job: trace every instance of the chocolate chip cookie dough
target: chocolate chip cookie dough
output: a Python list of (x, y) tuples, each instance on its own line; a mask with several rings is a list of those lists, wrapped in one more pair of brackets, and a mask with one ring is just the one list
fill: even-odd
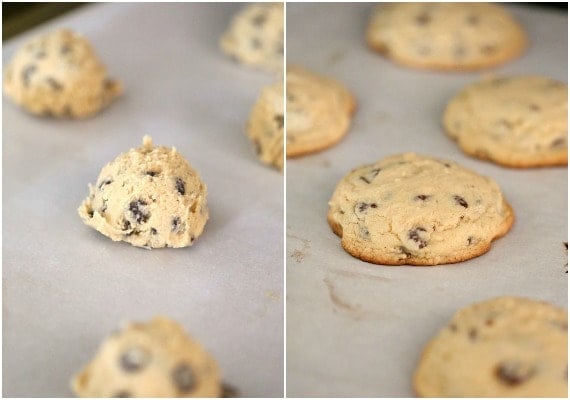
[(341, 237), (341, 243), (344, 249), (353, 256), (368, 262), (389, 265), (421, 265), (425, 266), (457, 262), (476, 257), (488, 251), (493, 240), (504, 235), (510, 228), (514, 219), (513, 211), (504, 198), (497, 184), (491, 179), (477, 174), (450, 161), (408, 153), (389, 157), (376, 163), (356, 168), (343, 178), (336, 188), (329, 203), (328, 221), (334, 233)]
[(142, 147), (133, 149), (120, 155), (102, 169), (95, 185), (89, 185), (89, 195), (82, 203), (78, 210), (79, 214), (85, 223), (115, 241), (125, 241), (135, 246), (149, 248), (190, 246), (202, 233), (208, 217), (208, 210), (206, 202), (207, 189), (198, 174), (175, 148), (154, 147), (150, 136), (144, 136)]
[(469, 306), (457, 312), (450, 321), (425, 348), (414, 376), (414, 389), (419, 397), (450, 397), (454, 398), (507, 397), (515, 398), (528, 397), (556, 397), (567, 398), (568, 392), (568, 357), (567, 311), (544, 302), (518, 297), (500, 297)]
[(187, 335), (179, 324), (164, 317), (157, 317), (147, 323), (131, 323), (119, 332), (112, 334), (103, 342), (94, 358), (72, 381), (72, 389), (80, 397), (175, 397), (219, 397), (222, 393), (219, 370), (216, 361), (203, 348), (200, 344)]
[(3, 86), (4, 92), (9, 98), (32, 114), (62, 118), (84, 118), (96, 114), (122, 93), (122, 85), (117, 81), (109, 77), (104, 66), (99, 60), (87, 39), (68, 30), (60, 30), (33, 38), (19, 49), (5, 69)]

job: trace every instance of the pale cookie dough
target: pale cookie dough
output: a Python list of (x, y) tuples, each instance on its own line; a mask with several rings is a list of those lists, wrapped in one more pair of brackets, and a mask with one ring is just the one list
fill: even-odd
[(246, 129), (249, 138), (259, 159), (264, 163), (275, 167), (281, 170), (283, 169), (284, 155), (284, 104), (283, 100), (284, 90), (283, 82), (279, 82), (270, 86), (263, 88), (260, 95), (251, 112)]
[(347, 133), (356, 107), (356, 101), (350, 92), (340, 83), (332, 79), (319, 75), (297, 66), (288, 66), (286, 78), (286, 157), (294, 157), (317, 152), (333, 146), (341, 140)]
[(473, 70), (491, 67), (510, 61), (520, 55), (527, 48), (527, 38), (523, 29), (504, 8), (497, 4), (481, 3), (394, 3), (379, 5), (373, 12), (366, 34), (368, 44), (374, 49), (396, 62), (410, 67), (443, 70)]
[(96, 114), (122, 93), (122, 85), (108, 76), (105, 67), (99, 60), (88, 41), (83, 37), (68, 30), (61, 30), (33, 38), (19, 49), (5, 69), (4, 80), (4, 93), (17, 104), (32, 114), (62, 118), (84, 118)]
[(516, 77), (488, 78), (468, 86), (462, 90), (450, 101), (443, 115), (443, 124), (448, 135), (457, 141), (462, 150), (468, 154), (503, 165), (513, 167), (533, 167), (567, 165), (568, 141), (568, 89), (566, 84), (548, 78), (536, 76), (520, 76)]
[(341, 237), (341, 243), (344, 249), (353, 256), (368, 262), (389, 265), (433, 265), (458, 262), (473, 258), (488, 251), (493, 240), (505, 234), (510, 228), (514, 219), (513, 211), (504, 198), (497, 184), (489, 178), (481, 176), (450, 161), (408, 153), (389, 157), (376, 163), (357, 168), (342, 179), (336, 188), (329, 203), (328, 221), (335, 234)]
[(109, 336), (101, 345), (95, 357), (72, 381), (72, 388), (78, 397), (102, 397), (106, 398), (117, 397), (218, 397), (222, 394), (219, 369), (215, 360), (205, 351), (201, 345), (190, 337), (179, 324), (164, 317), (157, 317), (147, 323), (130, 323), (124, 329)]
[(195, 239), (202, 233), (208, 217), (206, 198), (207, 192), (205, 184), (199, 178), (198, 174), (175, 148), (153, 147), (152, 139), (146, 135), (143, 140), (143, 146), (121, 154), (101, 170), (95, 186), (89, 185), (90, 193), (78, 209), (79, 214), (85, 223), (115, 241), (125, 241), (135, 246), (149, 248), (172, 247), (184, 247), (192, 245)]
[(457, 398), (504, 397), (516, 398), (529, 397), (556, 397), (567, 398), (568, 390), (567, 375), (568, 353), (567, 311), (544, 302), (515, 297), (500, 297), (469, 306), (457, 312), (451, 320), (424, 349), (414, 376), (414, 389), (419, 397), (448, 397)]
[(220, 46), (223, 52), (240, 62), (249, 66), (279, 73), (283, 71), (284, 16), (283, 3), (260, 3), (246, 6), (233, 18), (229, 27), (220, 40)]

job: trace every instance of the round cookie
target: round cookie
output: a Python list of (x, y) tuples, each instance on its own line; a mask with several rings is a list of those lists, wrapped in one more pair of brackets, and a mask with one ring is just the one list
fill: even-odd
[(195, 239), (202, 233), (208, 217), (208, 210), (206, 202), (207, 189), (196, 172), (175, 148), (153, 147), (152, 138), (145, 136), (141, 147), (121, 154), (101, 170), (95, 186), (89, 185), (89, 195), (82, 203), (78, 210), (79, 214), (85, 223), (115, 241), (125, 241), (135, 246), (149, 248), (172, 247), (184, 247), (192, 245)]
[(246, 6), (239, 13), (235, 15), (226, 31), (220, 39), (220, 46), (223, 52), (240, 62), (251, 67), (282, 73), (283, 69), (284, 37), (284, 18), (283, 3), (258, 3)]
[(566, 84), (548, 78), (536, 76), (518, 76), (509, 78), (488, 78), (470, 85), (463, 89), (450, 101), (443, 115), (443, 124), (448, 135), (456, 141), (465, 153), (503, 165), (513, 167), (533, 167), (567, 165), (568, 114), (568, 89)]
[(217, 363), (203, 348), (200, 344), (187, 335), (179, 324), (164, 317), (157, 317), (147, 323), (131, 323), (119, 332), (110, 335), (101, 345), (95, 357), (72, 381), (72, 388), (78, 397), (171, 397), (219, 397), (222, 393)]
[(286, 78), (286, 157), (294, 157), (317, 152), (333, 146), (345, 136), (349, 129), (352, 117), (356, 107), (356, 102), (353, 96), (343, 85), (336, 81), (316, 74), (296, 66), (288, 66)]
[(454, 398), (509, 397), (513, 398), (532, 397), (558, 397), (567, 398), (568, 389), (567, 376), (568, 349), (567, 312), (544, 302), (515, 297), (500, 297), (466, 307), (455, 314), (448, 325), (439, 332), (424, 349), (413, 379), (416, 394), (421, 397), (450, 397)]
[(514, 215), (510, 205), (505, 201), (497, 184), (489, 178), (481, 176), (450, 161), (408, 153), (389, 157), (376, 163), (356, 168), (343, 178), (337, 186), (329, 203), (328, 221), (334, 233), (341, 237), (342, 247), (351, 255), (365, 261), (387, 265), (433, 265), (458, 262), (476, 257), (488, 251), (493, 240), (505, 234), (510, 228), (514, 220)]
[(260, 95), (251, 112), (246, 128), (247, 135), (254, 147), (255, 152), (261, 161), (266, 164), (271, 165), (281, 170), (283, 169), (284, 155), (284, 106), (283, 102), (284, 88), (282, 81), (270, 86), (263, 88)]
[(520, 55), (528, 45), (525, 32), (504, 8), (496, 4), (482, 3), (393, 3), (379, 5), (374, 11), (367, 29), (366, 38), (369, 46), (398, 63), (409, 67), (442, 70), (473, 70), (491, 67), (510, 61)]
[(3, 92), (17, 104), (32, 114), (62, 118), (84, 118), (94, 115), (122, 93), (122, 84), (108, 77), (105, 67), (99, 60), (88, 41), (83, 37), (68, 30), (60, 30), (33, 38), (19, 49), (5, 69)]

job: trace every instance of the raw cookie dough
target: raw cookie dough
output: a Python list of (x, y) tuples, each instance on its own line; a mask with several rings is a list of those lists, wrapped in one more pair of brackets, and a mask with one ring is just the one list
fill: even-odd
[(284, 106), (283, 102), (284, 88), (283, 83), (279, 82), (267, 87), (263, 88), (259, 97), (252, 110), (246, 129), (249, 138), (254, 147), (255, 152), (263, 163), (274, 166), (280, 170), (283, 170), (284, 152)]
[(533, 76), (518, 76), (514, 77), (488, 78), (468, 86), (462, 90), (450, 101), (443, 115), (443, 124), (448, 135), (457, 141), (460, 147), (468, 154), (510, 167), (533, 167), (567, 165), (568, 111), (568, 89), (566, 84), (545, 77)]
[(339, 142), (347, 133), (356, 107), (356, 102), (353, 96), (343, 85), (336, 81), (316, 74), (297, 66), (288, 66), (286, 78), (286, 151), (287, 157), (294, 157), (317, 152), (332, 146)]
[(524, 51), (527, 45), (526, 34), (522, 28), (502, 6), (496, 4), (482, 3), (394, 3), (379, 5), (374, 11), (366, 33), (367, 42), (372, 48), (398, 63), (411, 67), (441, 70), (473, 70), (492, 67), (514, 59)]
[(245, 65), (275, 72), (282, 73), (283, 69), (284, 18), (283, 3), (260, 3), (248, 5), (233, 18), (229, 27), (220, 40), (220, 46), (223, 52)]
[(135, 246), (149, 248), (190, 246), (201, 233), (208, 218), (208, 209), (206, 203), (207, 190), (196, 172), (175, 148), (153, 147), (152, 139), (146, 135), (143, 140), (143, 146), (121, 154), (102, 169), (95, 186), (89, 185), (90, 193), (78, 209), (79, 214), (85, 223), (115, 241), (125, 241)]
[(515, 297), (500, 297), (466, 307), (455, 314), (451, 320), (424, 349), (414, 377), (414, 389), (420, 397), (478, 398), (483, 397), (556, 397), (567, 398), (568, 391), (567, 376), (568, 351), (567, 312), (544, 302)]
[(458, 262), (476, 257), (488, 251), (493, 240), (504, 235), (510, 228), (514, 219), (513, 211), (504, 198), (497, 184), (489, 178), (481, 176), (453, 162), (414, 154), (414, 152), (392, 156), (373, 164), (356, 168), (340, 181), (329, 203), (328, 221), (334, 233), (341, 237), (341, 244), (348, 253), (364, 261), (388, 265), (433, 265)]
[(110, 335), (101, 345), (95, 357), (72, 381), (72, 390), (80, 397), (198, 397), (219, 397), (222, 393), (217, 363), (198, 343), (189, 336), (179, 324), (164, 317), (157, 317), (147, 323), (131, 323), (119, 332)]
[(4, 93), (16, 103), (32, 114), (62, 118), (84, 118), (96, 114), (122, 93), (122, 84), (108, 77), (105, 67), (99, 60), (88, 41), (83, 37), (68, 30), (60, 30), (33, 38), (17, 51), (5, 70), (4, 81)]

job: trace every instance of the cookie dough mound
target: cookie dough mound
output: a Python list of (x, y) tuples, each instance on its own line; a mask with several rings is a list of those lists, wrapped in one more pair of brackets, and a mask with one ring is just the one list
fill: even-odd
[(511, 227), (514, 217), (511, 207), (505, 200), (497, 184), (489, 178), (481, 176), (460, 166), (454, 162), (409, 153), (389, 157), (374, 164), (362, 166), (352, 171), (339, 182), (329, 203), (328, 221), (335, 234), (340, 235), (343, 248), (354, 257), (373, 263), (389, 265), (433, 265), (458, 262), (476, 257), (488, 251), (493, 240), (505, 234)]
[(246, 129), (249, 138), (259, 159), (264, 163), (275, 167), (281, 170), (283, 169), (284, 155), (284, 106), (283, 102), (284, 88), (283, 83), (280, 82), (273, 85), (263, 88), (259, 97), (252, 110)]
[(220, 377), (217, 363), (199, 344), (186, 334), (180, 325), (164, 317), (157, 317), (147, 323), (131, 323), (119, 332), (110, 335), (101, 345), (95, 357), (72, 381), (72, 388), (78, 397), (144, 397), (148, 398), (159, 397), (219, 397), (221, 393)]
[(498, 5), (485, 3), (396, 3), (379, 5), (373, 13), (366, 34), (368, 44), (374, 49), (396, 62), (410, 67), (440, 70), (474, 70), (492, 67), (514, 59), (524, 51), (527, 45), (527, 39), (524, 31), (505, 9)]
[(567, 354), (568, 348), (567, 311), (543, 302), (518, 297), (500, 297), (466, 307), (458, 312), (452, 319), (425, 348), (414, 376), (414, 389), (419, 397), (450, 397), (454, 398), (507, 397), (513, 398), (534, 397), (556, 397), (567, 398), (568, 389), (567, 378)]
[(208, 210), (206, 202), (207, 191), (198, 174), (175, 148), (153, 147), (152, 139), (146, 135), (143, 140), (143, 146), (121, 154), (102, 169), (95, 186), (89, 185), (90, 193), (78, 209), (79, 214), (85, 223), (115, 241), (125, 241), (135, 246), (150, 248), (190, 246), (201, 233), (208, 218)]
[(352, 117), (356, 107), (356, 101), (350, 92), (341, 84), (334, 80), (321, 76), (302, 68), (295, 66), (288, 66), (286, 80), (286, 108), (287, 112), (286, 135), (286, 151), (287, 157), (294, 157), (317, 152), (333, 146), (343, 138), (348, 131)]
[(536, 167), (562, 165), (567, 165), (568, 125), (568, 89), (566, 84), (548, 78), (536, 76), (519, 76), (508, 78), (489, 78), (465, 87), (448, 105), (443, 116), (443, 124), (448, 135), (456, 140), (465, 153), (503, 165), (513, 167)]
[(283, 69), (284, 18), (283, 3), (260, 3), (247, 6), (234, 17), (229, 27), (220, 40), (220, 46), (223, 52), (244, 64), (256, 68), (282, 73)]
[(3, 90), (7, 96), (30, 113), (43, 116), (51, 116), (59, 118), (84, 118), (94, 115), (122, 93), (122, 85), (108, 76), (105, 68), (86, 39), (68, 30), (61, 30), (31, 39), (17, 52), (5, 70)]

